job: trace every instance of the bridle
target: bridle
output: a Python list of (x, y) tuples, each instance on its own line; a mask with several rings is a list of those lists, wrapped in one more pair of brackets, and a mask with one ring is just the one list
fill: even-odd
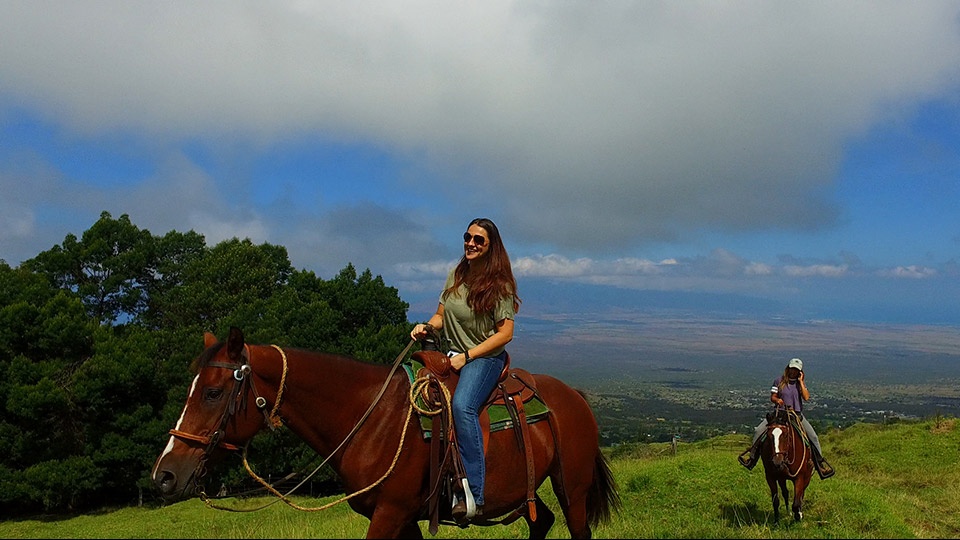
[[(792, 416), (783, 421), (778, 417), (773, 420), (768, 427), (768, 432), (772, 441), (773, 447), (773, 453), (772, 457), (782, 456), (781, 465), (777, 466), (789, 477), (794, 479), (802, 470), (807, 460), (807, 454), (808, 450), (805, 441), (805, 435), (801, 435), (799, 446), (802, 452), (798, 459), (796, 453), (798, 451), (795, 437), (799, 434), (793, 432), (799, 429), (793, 426), (792, 419), (797, 421), (799, 427), (799, 419), (798, 414), (794, 411), (788, 409), (787, 414)], [(785, 437), (790, 437), (790, 446), (795, 458), (791, 461), (788, 461), (787, 451), (781, 451), (780, 446), (780, 440)], [(796, 464), (796, 469), (791, 471), (793, 464)], [(781, 434), (776, 434), (777, 429), (781, 431)], [(804, 432), (799, 428), (800, 434)]]
[(192, 441), (205, 445), (203, 453), (199, 459), (195, 475), (196, 482), (206, 474), (205, 463), (215, 449), (220, 448), (230, 451), (236, 451), (242, 448), (223, 440), (226, 433), (226, 425), (239, 411), (247, 407), (248, 386), (254, 395), (257, 408), (264, 414), (266, 424), (274, 429), (281, 425), (282, 421), (277, 414), (281, 402), (287, 370), (287, 358), (283, 350), (278, 345), (270, 345), (280, 353), (284, 365), (276, 401), (270, 413), (266, 412), (267, 400), (258, 393), (252, 375), (250, 360), (249, 346), (245, 344), (241, 354), (242, 364), (214, 361), (207, 363), (204, 368), (208, 367), (232, 370), (233, 385), (229, 391), (227, 401), (215, 431), (209, 435), (192, 434), (175, 428), (168, 431), (171, 435), (188, 442)]

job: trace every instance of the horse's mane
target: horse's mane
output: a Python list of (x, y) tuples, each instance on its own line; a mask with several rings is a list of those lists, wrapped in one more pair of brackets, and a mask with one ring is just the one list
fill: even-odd
[(342, 360), (375, 366), (389, 366), (392, 364), (377, 361), (373, 361), (359, 358), (346, 353), (320, 351), (298, 347), (284, 347), (284, 351), (291, 352), (297, 351), (309, 356), (322, 357), (333, 360)]

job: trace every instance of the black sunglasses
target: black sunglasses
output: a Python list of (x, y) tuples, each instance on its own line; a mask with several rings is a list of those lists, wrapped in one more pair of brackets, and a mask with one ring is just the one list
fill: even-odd
[(486, 238), (480, 235), (472, 235), (468, 232), (463, 233), (463, 239), (466, 244), (472, 239), (477, 246), (482, 247), (486, 242)]

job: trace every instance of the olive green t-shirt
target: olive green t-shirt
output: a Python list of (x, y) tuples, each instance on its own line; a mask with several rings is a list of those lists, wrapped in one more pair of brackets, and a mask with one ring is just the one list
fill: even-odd
[[(442, 329), (451, 349), (458, 352), (464, 352), (478, 345), (496, 332), (496, 322), (506, 319), (515, 319), (514, 299), (512, 295), (506, 295), (500, 299), (492, 312), (479, 317), (472, 310), (466, 302), (468, 289), (465, 285), (461, 285), (458, 290), (444, 298), (441, 291), (440, 302), (444, 307), (443, 322)], [(455, 268), (449, 274), (443, 289), (444, 291), (453, 285)], [(495, 356), (504, 351), (502, 347), (486, 354), (485, 356)]]

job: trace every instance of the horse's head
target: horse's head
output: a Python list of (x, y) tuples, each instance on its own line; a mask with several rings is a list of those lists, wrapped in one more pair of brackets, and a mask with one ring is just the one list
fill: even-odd
[(152, 471), (152, 478), (166, 500), (171, 501), (187, 498), (202, 492), (202, 481), (207, 472), (207, 467), (229, 451), (237, 450), (257, 433), (264, 426), (264, 418), (256, 408), (246, 406), (251, 392), (251, 369), (248, 363), (248, 350), (241, 331), (232, 327), (227, 342), (222, 344), (210, 333), (205, 334), (205, 350), (193, 363), (196, 375), (190, 388), (182, 413)]
[(789, 418), (786, 412), (781, 410), (768, 415), (768, 424), (766, 432), (769, 457), (773, 465), (782, 471), (786, 472), (793, 461), (793, 455), (795, 442), (794, 429), (790, 424)]

